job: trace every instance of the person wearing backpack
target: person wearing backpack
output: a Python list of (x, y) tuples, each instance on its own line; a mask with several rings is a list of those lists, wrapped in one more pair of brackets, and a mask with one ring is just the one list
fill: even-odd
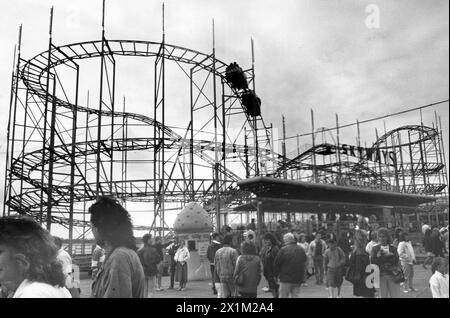
[(353, 295), (357, 297), (370, 298), (375, 298), (375, 289), (367, 287), (366, 283), (366, 279), (368, 275), (366, 272), (366, 268), (370, 263), (370, 254), (366, 251), (367, 241), (367, 235), (365, 231), (360, 229), (356, 229), (354, 235), (354, 239), (355, 245), (353, 250), (350, 255), (349, 266), (347, 270), (345, 279), (353, 284)]
[(152, 298), (154, 294), (155, 286), (155, 282), (156, 276), (158, 272), (157, 264), (161, 261), (158, 251), (151, 245), (151, 234), (145, 234), (142, 239), (144, 246), (138, 251), (138, 255), (142, 265), (144, 272), (145, 277), (144, 292), (144, 298)]
[(319, 285), (323, 284), (324, 278), (324, 259), (323, 255), (325, 250), (326, 250), (326, 244), (324, 240), (322, 240), (322, 236), (320, 232), (315, 235), (315, 240), (312, 241), (310, 245), (310, 252), (312, 256), (313, 260), (315, 277), (316, 277), (316, 284)]

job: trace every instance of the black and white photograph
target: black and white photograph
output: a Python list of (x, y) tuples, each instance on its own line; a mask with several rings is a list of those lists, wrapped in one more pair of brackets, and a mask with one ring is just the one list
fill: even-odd
[(449, 1), (443, 0), (81, 0), (20, 0), (0, 2), (0, 307), (16, 298), (141, 298), (168, 299), (166, 314), (192, 313), (197, 314), (263, 312), (273, 314), (289, 311), (276, 298), (328, 299), (342, 298), (449, 298), (449, 192), (448, 188), (449, 140)]

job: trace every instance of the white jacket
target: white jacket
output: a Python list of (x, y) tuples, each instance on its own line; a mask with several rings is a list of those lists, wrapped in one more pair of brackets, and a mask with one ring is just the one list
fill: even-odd
[(174, 259), (177, 262), (185, 262), (190, 258), (190, 254), (188, 249), (185, 245), (184, 247), (178, 249), (175, 254)]
[(401, 262), (409, 264), (414, 264), (412, 263), (416, 260), (414, 251), (411, 243), (409, 240), (408, 242), (402, 241), (401, 243), (400, 241), (397, 250)]

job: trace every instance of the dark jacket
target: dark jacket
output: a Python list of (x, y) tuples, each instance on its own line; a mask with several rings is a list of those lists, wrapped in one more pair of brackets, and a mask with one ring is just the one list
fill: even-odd
[(422, 241), (423, 247), (424, 247), (426, 252), (433, 252), (433, 247), (432, 240), (431, 236), (424, 236)]
[(105, 262), (92, 285), (92, 297), (97, 298), (144, 298), (144, 284), (145, 280), (143, 268), (136, 252), (126, 247), (118, 247), (113, 250), (110, 255), (107, 255)]
[(346, 238), (342, 238), (342, 237), (338, 240), (337, 245), (339, 247), (340, 247), (347, 257), (349, 255), (351, 251), (351, 247), (348, 239)]
[(438, 257), (442, 257), (443, 255), (443, 243), (440, 237), (440, 234), (438, 233), (432, 233), (431, 238), (432, 251), (435, 256)]
[(214, 264), (214, 261), (215, 255), (218, 249), (219, 249), (223, 246), (222, 245), (220, 242), (213, 240), (207, 249), (207, 257), (210, 263), (210, 264)]
[(140, 260), (143, 267), (145, 276), (153, 276), (157, 274), (158, 272), (157, 265), (161, 260), (159, 254), (155, 248), (151, 246), (147, 245), (142, 248), (138, 251), (138, 255)]
[(179, 244), (177, 244), (173, 243), (168, 250), (168, 253), (171, 259), (174, 259), (175, 254), (179, 247)]
[(305, 268), (305, 264), (307, 260), (306, 254), (303, 248), (295, 243), (293, 243), (285, 246), (280, 250), (275, 260), (275, 273), (279, 278), (281, 283), (301, 284), (304, 280)]
[(263, 273), (266, 278), (272, 278), (276, 276), (275, 274), (274, 263), (275, 265), (275, 260), (279, 252), (279, 248), (276, 246), (269, 247), (271, 248), (265, 247), (263, 248), (260, 254), (263, 266)]
[(389, 249), (390, 255), (386, 255), (382, 252), (378, 255), (381, 249), (381, 243), (372, 247), (371, 262), (379, 267), (381, 275), (392, 275), (394, 270), (398, 269), (399, 263), (399, 256), (397, 250), (393, 245), (389, 244)]
[(153, 249), (154, 247), (158, 253), (160, 258), (160, 262), (163, 261), (164, 257), (163, 250), (165, 248), (171, 244), (172, 244), (172, 242), (168, 242), (170, 243), (162, 244), (160, 243), (152, 245)]
[(234, 275), (235, 279), (238, 276), (242, 275), (244, 283), (237, 286), (238, 291), (242, 293), (257, 293), (257, 287), (260, 282), (261, 278), (261, 264), (259, 256), (255, 255), (240, 255), (237, 260)]

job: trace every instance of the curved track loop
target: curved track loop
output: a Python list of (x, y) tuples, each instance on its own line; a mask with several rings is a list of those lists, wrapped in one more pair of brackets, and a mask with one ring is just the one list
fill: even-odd
[[(100, 57), (102, 53), (102, 41), (88, 41), (57, 47), (53, 47), (50, 53), (50, 64), (48, 60), (49, 52), (45, 51), (28, 60), (21, 69), (19, 75), (29, 93), (50, 104), (55, 103), (57, 107), (62, 107), (79, 112), (84, 112), (94, 115), (110, 116), (132, 119), (155, 127), (166, 136), (165, 147), (182, 147), (189, 144), (190, 140), (185, 140), (174, 131), (149, 117), (135, 113), (102, 111), (79, 105), (75, 105), (50, 94), (46, 88), (46, 77), (50, 69), (62, 64), (71, 63), (81, 59)], [(227, 64), (217, 59), (213, 61), (211, 56), (200, 52), (168, 44), (161, 51), (161, 44), (156, 42), (127, 40), (107, 40), (104, 55), (143, 56), (162, 56), (166, 59), (182, 63), (190, 64), (220, 77), (227, 83), (224, 75)], [(36, 188), (10, 198), (9, 204), (17, 211), (38, 217), (38, 212), (32, 211), (40, 206), (34, 202), (39, 202), (40, 190), (49, 191), (45, 184), (41, 184), (41, 180), (34, 179), (30, 174), (49, 162), (50, 158), (47, 151), (43, 159), (44, 150), (40, 149), (29, 153), (23, 154), (13, 161), (11, 173), (32, 185)], [(152, 138), (132, 138), (125, 140), (116, 138), (112, 150), (117, 151), (156, 149), (156, 141)], [(193, 147), (195, 155), (202, 158), (207, 164), (214, 166), (215, 160), (204, 153), (204, 149), (213, 149), (214, 143), (204, 140), (196, 140)], [(104, 150), (97, 148), (97, 140), (87, 142), (79, 142), (75, 143), (76, 156), (83, 156), (97, 153)], [(53, 206), (63, 206), (68, 202), (70, 194), (69, 187), (52, 187)], [(76, 200), (89, 200), (95, 198), (92, 185), (88, 184), (84, 187), (74, 187), (74, 195)], [(236, 181), (240, 178), (229, 169), (219, 166), (220, 171), (231, 181)], [(243, 152), (244, 146), (226, 144), (225, 149), (226, 153)], [(63, 155), (55, 156), (55, 160), (62, 160), (70, 164), (70, 154), (60, 151)], [(68, 218), (53, 216), (51, 221), (62, 224), (68, 224)], [(135, 183), (151, 183), (152, 179), (129, 181), (129, 189)], [(68, 149), (73, 145), (60, 145), (55, 147), (55, 154), (60, 150)], [(128, 197), (146, 197), (148, 193), (131, 193)], [(86, 225), (84, 221), (74, 220), (74, 226)], [(174, 199), (182, 193), (170, 193), (169, 200)], [(207, 194), (211, 189), (205, 186), (200, 194)], [(115, 187), (123, 185), (123, 181), (116, 181)], [(238, 191), (234, 188), (228, 188), (231, 193)], [(105, 147), (109, 140), (102, 140)], [(185, 180), (173, 180), (176, 184)], [(127, 193), (122, 193), (122, 197), (127, 197)], [(230, 87), (234, 94), (238, 93)], [(267, 161), (272, 158), (267, 156)], [(250, 148), (250, 152), (255, 150)]]
[[(384, 149), (392, 149), (396, 147), (401, 147), (420, 143), (428, 140), (432, 140), (434, 138), (438, 135), (438, 131), (435, 129), (430, 127), (418, 125), (407, 125), (395, 129), (388, 132), (382, 136), (378, 138), (378, 140), (374, 143), (373, 148)], [(396, 134), (400, 133), (405, 131), (411, 133), (416, 133), (420, 136), (417, 139), (407, 143), (404, 143), (393, 146), (383, 146), (382, 143), (388, 143), (390, 137)]]

